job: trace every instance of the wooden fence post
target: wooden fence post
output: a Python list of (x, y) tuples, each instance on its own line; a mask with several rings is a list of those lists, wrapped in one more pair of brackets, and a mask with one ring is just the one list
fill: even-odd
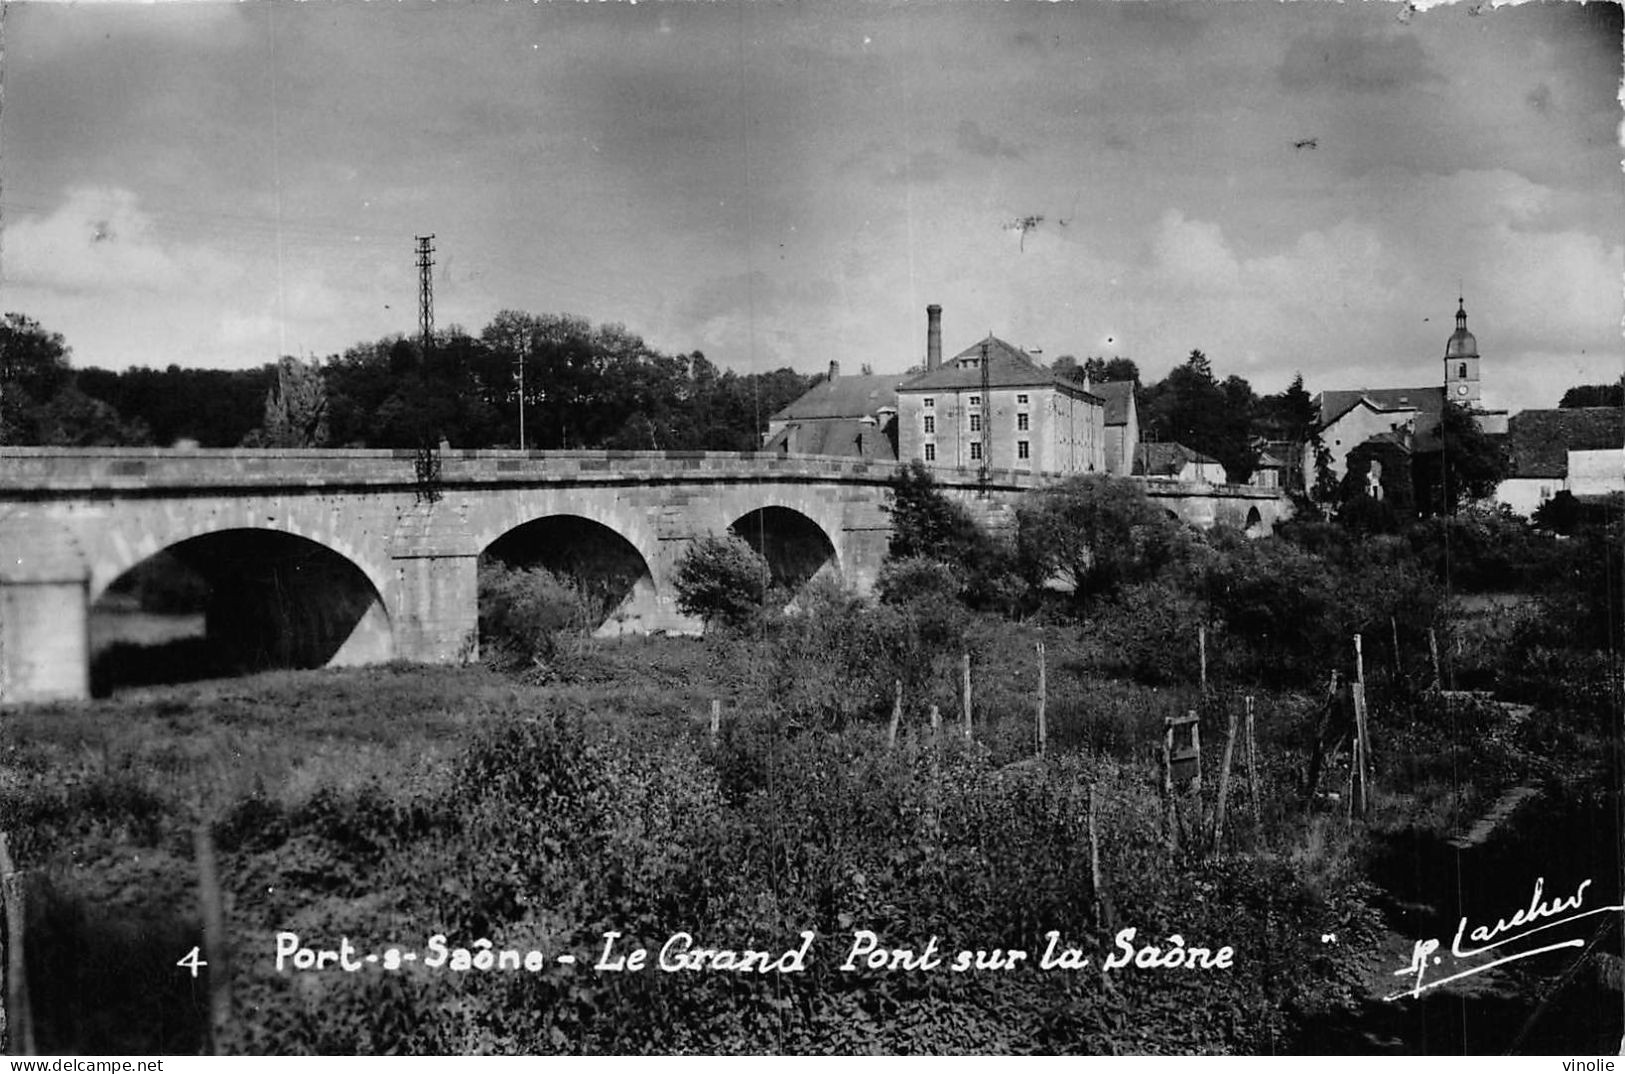
[(1440, 666), (1439, 653), (1435, 629), (1431, 625), (1428, 630), (1429, 645), (1433, 676), (1432, 686), (1435, 691), (1442, 690), (1442, 678), (1440, 672)]
[(1254, 717), (1254, 696), (1248, 695), (1245, 699), (1245, 744), (1251, 806), (1255, 830), (1261, 825), (1257, 771), (1257, 758)]
[(964, 736), (968, 739), (973, 736), (972, 712), (971, 673), (970, 654), (966, 653), (962, 657), (962, 680), (963, 730)]
[(1037, 729), (1037, 752), (1040, 757), (1045, 756), (1047, 732), (1046, 723), (1046, 712), (1047, 690), (1045, 645), (1041, 639), (1037, 644), (1038, 674)]
[(1207, 668), (1206, 628), (1204, 623), (1198, 629), (1200, 672), (1200, 688), (1202, 695), (1206, 694), (1208, 685)]
[(1107, 901), (1109, 897), (1106, 893), (1101, 871), (1097, 819), (1097, 786), (1092, 783), (1089, 790), (1087, 821), (1087, 827), (1090, 843), (1091, 878), (1095, 896), (1095, 916), (1097, 928), (1103, 928), (1110, 923), (1108, 919)]
[(4, 1001), (6, 1005), (10, 1052), (16, 1055), (34, 1055), (35, 1047), (24, 956), (25, 940), (25, 912), (21, 879), (15, 869), (9, 854), (6, 833), (0, 830), (0, 899), (3, 903), (7, 932)]
[(939, 708), (936, 704), (931, 704), (929, 712), (930, 727), (934, 737), (939, 734), (941, 727), (941, 716)]
[(1356, 682), (1363, 687), (1365, 683), (1363, 660), (1362, 634), (1356, 633), (1353, 638), (1356, 660)]
[(888, 749), (895, 749), (899, 727), (901, 721), (903, 704), (903, 690), (902, 679), (895, 679), (895, 690), (894, 705), (888, 735)]
[(1366, 816), (1369, 810), (1370, 754), (1370, 743), (1368, 731), (1368, 714), (1364, 684), (1354, 684), (1353, 693), (1355, 724), (1354, 733), (1358, 748), (1357, 759), (1359, 786), (1358, 808), (1362, 817)]
[(209, 1023), (208, 1044), (209, 1054), (219, 1054), (221, 1041), (230, 1021), (230, 991), (228, 957), (223, 904), (209, 824), (204, 823), (195, 828), (194, 841), (199, 877), (199, 891), (203, 922), (204, 956), (208, 965)]
[(1234, 744), (1237, 728), (1237, 715), (1232, 709), (1228, 714), (1227, 734), (1221, 769), (1217, 803), (1216, 806), (1213, 845), (1216, 851), (1222, 842)]
[(1403, 675), (1402, 659), (1397, 626), (1397, 617), (1390, 616), (1390, 620), (1392, 636), (1394, 660), (1394, 670), (1396, 683)]
[(711, 742), (714, 746), (719, 738), (721, 714), (721, 703), (719, 699), (712, 699), (711, 704), (709, 734)]

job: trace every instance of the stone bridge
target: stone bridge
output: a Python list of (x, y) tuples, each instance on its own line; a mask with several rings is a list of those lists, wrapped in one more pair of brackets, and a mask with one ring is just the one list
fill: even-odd
[[(212, 450), (0, 448), (0, 703), (89, 695), (93, 617), (145, 598), (156, 562), (193, 580), (205, 635), (256, 665), (307, 667), (389, 661), (457, 662), (477, 654), (477, 566), (482, 556), (544, 565), (592, 580), (606, 632), (695, 631), (699, 624), (678, 610), (672, 575), (688, 542), (707, 534), (738, 533), (766, 556), (778, 581), (794, 586), (822, 573), (863, 592), (872, 587), (889, 543), (892, 466), (849, 459), (734, 453), (319, 450)], [(1176, 515), (1204, 527), (1218, 521), (1265, 532), (1287, 509), (1284, 499), (1268, 490), (1150, 482), (1146, 488)], [(1058, 475), (938, 469), (936, 482), (994, 525), (1006, 520), (1018, 496)]]

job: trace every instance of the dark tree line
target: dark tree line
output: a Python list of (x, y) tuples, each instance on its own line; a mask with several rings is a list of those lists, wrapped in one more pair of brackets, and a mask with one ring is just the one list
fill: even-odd
[(787, 368), (757, 375), (720, 370), (701, 353), (666, 355), (620, 325), (593, 325), (579, 317), (503, 311), (476, 336), (454, 327), (436, 334), (432, 347), (400, 335), (358, 344), (314, 363), (288, 358), (251, 370), (129, 368), (123, 372), (72, 368), (65, 341), (24, 316), (9, 313), (0, 325), (0, 443), (95, 446), (195, 443), (202, 447), (283, 446), (406, 448), (448, 442), (457, 448), (520, 447), (519, 384), (523, 365), (525, 447), (545, 449), (755, 450), (770, 415), (801, 395), (815, 380)]

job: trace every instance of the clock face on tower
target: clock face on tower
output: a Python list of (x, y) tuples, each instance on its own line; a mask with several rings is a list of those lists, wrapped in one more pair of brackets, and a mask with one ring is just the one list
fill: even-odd
[(1466, 395), (1468, 392), (1468, 385), (1458, 385), (1457, 390), (1457, 395)]

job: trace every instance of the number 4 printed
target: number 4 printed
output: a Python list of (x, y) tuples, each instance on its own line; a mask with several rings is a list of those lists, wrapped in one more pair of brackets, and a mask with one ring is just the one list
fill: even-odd
[(209, 964), (200, 957), (200, 949), (194, 946), (185, 956), (176, 963), (177, 966), (190, 969), (192, 978), (197, 978), (199, 968)]

